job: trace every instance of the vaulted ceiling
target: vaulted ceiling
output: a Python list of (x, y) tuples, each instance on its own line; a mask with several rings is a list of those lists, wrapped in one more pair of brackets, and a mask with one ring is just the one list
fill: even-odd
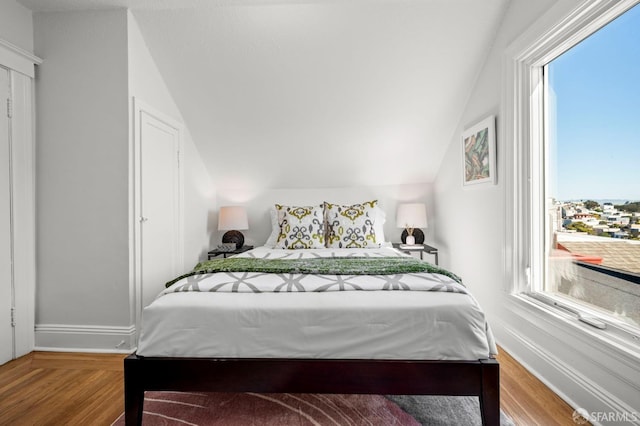
[(432, 182), (447, 148), (453, 139), (466, 103), (508, 4), (506, 0), (109, 0), (19, 0), (33, 11), (49, 11), (130, 7), (214, 182), (224, 185), (233, 177), (271, 187), (328, 187)]

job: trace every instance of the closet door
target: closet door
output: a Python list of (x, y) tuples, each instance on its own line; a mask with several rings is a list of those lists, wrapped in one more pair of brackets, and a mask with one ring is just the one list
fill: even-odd
[(35, 308), (35, 185), (33, 123), (31, 112), (32, 108), (33, 82), (29, 76), (10, 70), (11, 92), (10, 144), (11, 160), (11, 220), (12, 246), (13, 313), (14, 357), (19, 357), (32, 351), (34, 347)]
[(135, 130), (136, 208), (136, 246), (137, 308), (137, 319), (138, 327), (141, 310), (155, 299), (166, 282), (180, 273), (183, 263), (181, 174), (179, 161), (182, 142), (182, 126), (178, 122), (136, 99), (134, 104), (135, 116), (134, 126)]
[(172, 276), (178, 275), (180, 226), (179, 215), (180, 204), (179, 195), (179, 131), (143, 111), (141, 122), (141, 161), (140, 165), (141, 177), (141, 229), (142, 307), (146, 306), (153, 301), (164, 287), (164, 283)]
[(0, 365), (14, 358), (14, 335), (11, 311), (13, 304), (12, 244), (11, 223), (11, 200), (10, 135), (10, 130), (7, 103), (10, 95), (9, 84), (10, 80), (8, 71), (0, 66)]

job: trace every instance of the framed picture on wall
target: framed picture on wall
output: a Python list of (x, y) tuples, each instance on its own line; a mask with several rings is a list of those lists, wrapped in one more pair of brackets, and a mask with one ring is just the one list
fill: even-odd
[(466, 186), (485, 184), (492, 185), (496, 183), (496, 148), (495, 125), (495, 116), (492, 115), (469, 127), (463, 131), (462, 136), (463, 162), (464, 162), (463, 173), (463, 185)]

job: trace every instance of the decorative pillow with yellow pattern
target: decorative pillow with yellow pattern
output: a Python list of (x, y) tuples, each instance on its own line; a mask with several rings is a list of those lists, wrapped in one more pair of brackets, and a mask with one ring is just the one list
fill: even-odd
[(276, 204), (276, 208), (280, 225), (280, 233), (278, 237), (274, 248), (289, 249), (316, 249), (325, 247), (325, 232), (323, 206), (284, 206)]
[(376, 208), (377, 200), (361, 203), (348, 206), (333, 204), (325, 202), (325, 216), (327, 223), (327, 248), (379, 248), (382, 241), (377, 240), (374, 227), (377, 214)]

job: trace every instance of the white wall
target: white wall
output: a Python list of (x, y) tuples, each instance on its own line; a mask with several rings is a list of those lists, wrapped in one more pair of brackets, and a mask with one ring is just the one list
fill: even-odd
[(33, 32), (34, 28), (33, 24), (32, 13), (30, 10), (19, 4), (14, 0), (3, 0), (0, 3), (0, 38), (29, 52), (33, 52), (34, 45), (33, 38)]
[(127, 67), (126, 10), (103, 12), (39, 13), (34, 15), (36, 54), (44, 59), (37, 78), (37, 216), (38, 274), (36, 328), (36, 347), (60, 346), (91, 347), (86, 333), (102, 332), (103, 342), (113, 348), (126, 338), (129, 317), (128, 150)]
[[(213, 213), (216, 209), (215, 200), (215, 189), (187, 127), (185, 131), (183, 156), (184, 184), (184, 257), (186, 265), (195, 264), (198, 260), (206, 258), (206, 253), (209, 249), (211, 236), (216, 226), (211, 220)], [(136, 98), (142, 101), (146, 104), (184, 124), (184, 119), (161, 75), (152, 56), (149, 51), (134, 14), (128, 12), (127, 26), (129, 78), (129, 99)]]
[[(263, 245), (271, 231), (269, 209), (276, 203), (287, 205), (301, 205), (320, 204), (325, 201), (332, 203), (351, 204), (377, 199), (381, 208), (385, 211), (387, 218), (384, 227), (386, 240), (393, 242), (399, 242), (402, 229), (396, 227), (395, 213), (397, 204), (403, 202), (426, 202), (429, 228), (423, 229), (426, 243), (433, 242), (433, 229), (437, 226), (433, 209), (432, 184), (418, 184), (375, 186), (340, 188), (281, 188), (273, 189), (263, 188), (259, 189), (255, 188), (250, 190), (225, 188), (219, 189), (218, 196), (218, 206), (243, 205), (247, 207), (249, 223), (249, 230), (243, 232), (246, 244), (255, 245)], [(217, 231), (214, 241), (214, 245), (219, 243), (224, 232)], [(217, 213), (216, 211), (215, 222), (217, 230)]]
[[(507, 46), (539, 18), (553, 23), (577, 4), (572, 0), (544, 1), (513, 0), (463, 113), (457, 130), (451, 141), (434, 185), (435, 213), (438, 226), (435, 230), (435, 240), (441, 251), (444, 265), (462, 277), (486, 311), (500, 344), (576, 408), (583, 407), (589, 411), (623, 412), (639, 405), (637, 379), (640, 366), (637, 358), (597, 348), (588, 326), (567, 325), (559, 321), (556, 316), (522, 308), (512, 309), (513, 298), (507, 295), (511, 284), (505, 281), (505, 238), (509, 237), (505, 225), (505, 147), (512, 142), (501, 134), (501, 111), (510, 106), (501, 104), (503, 54)], [(498, 185), (462, 189), (462, 148), (460, 137), (462, 129), (491, 114), (497, 115), (497, 141)]]
[[(41, 13), (35, 15), (35, 51), (45, 59), (39, 72), (37, 84), (38, 140), (37, 156), (38, 170), (38, 283), (36, 325), (36, 346), (40, 348), (114, 350), (126, 350), (133, 347), (134, 323), (132, 277), (130, 258), (131, 192), (130, 162), (132, 158), (132, 101), (135, 97), (180, 122), (184, 121), (149, 52), (133, 15), (125, 9), (112, 11)], [(184, 257), (188, 266), (206, 257), (212, 231), (212, 211), (216, 209), (214, 188), (187, 129), (185, 133), (182, 161), (184, 172)]]
[[(436, 230), (435, 239), (445, 260), (443, 264), (461, 276), (484, 308), (492, 315), (501, 303), (496, 295), (505, 291), (507, 285), (497, 278), (502, 277), (504, 236), (504, 169), (503, 146), (507, 143), (500, 133), (500, 101), (502, 86), (502, 58), (505, 47), (552, 5), (555, 0), (544, 0), (533, 2), (525, 0), (514, 0), (507, 11), (492, 48), (487, 54), (486, 62), (479, 72), (477, 80), (439, 170), (434, 186), (436, 209), (435, 215), (440, 225)], [(462, 187), (463, 169), (461, 131), (489, 115), (496, 115), (497, 151), (497, 185)]]

